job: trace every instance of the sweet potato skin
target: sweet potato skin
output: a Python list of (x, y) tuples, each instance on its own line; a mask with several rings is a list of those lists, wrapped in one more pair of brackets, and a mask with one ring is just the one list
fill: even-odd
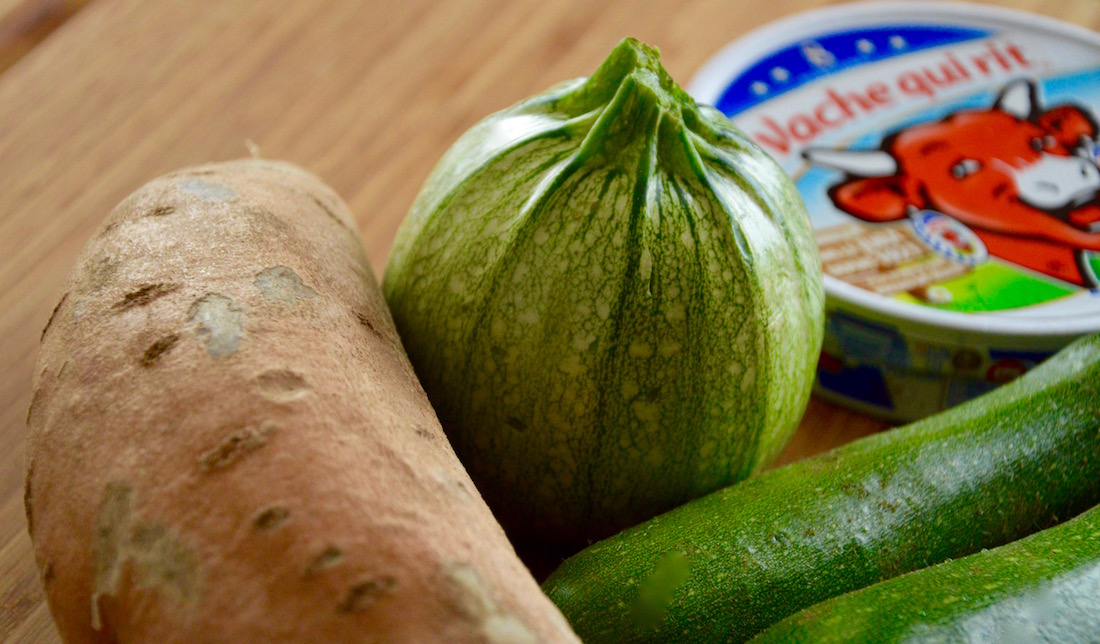
[(288, 164), (249, 160), (189, 168), (154, 180), (121, 202), (85, 248), (43, 334), (29, 421), (25, 512), (51, 613), (68, 641), (410, 641), (575, 641), (575, 636), (526, 570), (455, 456), (404, 354), (349, 213), (337, 196), (314, 177)]

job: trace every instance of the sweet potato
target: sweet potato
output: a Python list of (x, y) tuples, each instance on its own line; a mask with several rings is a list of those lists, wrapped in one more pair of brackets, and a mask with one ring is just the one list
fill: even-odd
[(312, 176), (288, 164), (249, 160), (191, 168), (154, 180), (123, 201), (102, 225), (84, 251), (43, 334), (29, 423), (25, 504), (29, 529), (52, 615), (65, 639), (73, 641), (303, 641), (487, 642), (574, 641), (576, 637), (524, 567), (454, 454), (406, 358), (349, 214), (337, 196)]

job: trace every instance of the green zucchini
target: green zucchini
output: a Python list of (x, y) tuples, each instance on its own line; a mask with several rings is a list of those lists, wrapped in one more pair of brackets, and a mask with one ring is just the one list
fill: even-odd
[(923, 569), (824, 601), (787, 618), (753, 639), (754, 644), (781, 642), (1011, 642), (1100, 642), (1100, 506), (1070, 521), (993, 550), (989, 550)]
[(792, 613), (825, 599), (952, 558), (1005, 544), (1100, 503), (1100, 335), (1080, 339), (1023, 377), (973, 401), (921, 421), (860, 440), (822, 455), (777, 469), (703, 497), (593, 545), (565, 561), (543, 585), (584, 641), (744, 641)]

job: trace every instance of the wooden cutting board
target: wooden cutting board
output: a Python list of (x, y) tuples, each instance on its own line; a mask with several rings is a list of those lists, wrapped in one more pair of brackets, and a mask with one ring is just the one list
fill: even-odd
[[(379, 275), (398, 224), (435, 161), (457, 136), (481, 117), (562, 80), (590, 73), (617, 41), (629, 34), (660, 47), (671, 75), (684, 82), (724, 44), (754, 27), (798, 11), (828, 4), (821, 0), (510, 1), (506, 0), (269, 1), (0, 0), (0, 366), (5, 371), (0, 383), (0, 641), (54, 641), (58, 638), (46, 610), (25, 525), (22, 497), (25, 421), (39, 336), (78, 251), (113, 205), (148, 179), (177, 167), (257, 153), (298, 163), (321, 176), (343, 196), (355, 214), (375, 270)], [(814, 400), (797, 437), (781, 458), (784, 463), (883, 428), (883, 423)], [(1012, 0), (1001, 4), (1043, 13), (1094, 28), (1100, 26), (1100, 3), (1090, 0), (1047, 2)]]

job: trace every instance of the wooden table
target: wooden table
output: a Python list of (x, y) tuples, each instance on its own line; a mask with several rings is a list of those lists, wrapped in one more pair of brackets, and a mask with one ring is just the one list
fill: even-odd
[[(0, 641), (53, 641), (58, 638), (46, 610), (25, 525), (22, 498), (25, 421), (39, 336), (77, 253), (112, 206), (146, 180), (179, 166), (243, 156), (256, 148), (262, 156), (293, 161), (319, 174), (345, 198), (356, 216), (376, 272), (380, 275), (395, 230), (429, 170), (453, 140), (478, 119), (561, 80), (590, 73), (620, 37), (632, 35), (660, 47), (671, 75), (685, 83), (708, 57), (734, 37), (779, 17), (826, 3), (821, 0), (535, 1), (481, 0), (283, 1), (0, 0), (0, 366), (5, 372), (0, 384)], [(885, 427), (879, 422), (814, 400), (795, 440), (780, 459), (786, 462)], [(1012, 0), (1004, 3), (1096, 28), (1100, 27), (1100, 4), (1092, 0)]]

